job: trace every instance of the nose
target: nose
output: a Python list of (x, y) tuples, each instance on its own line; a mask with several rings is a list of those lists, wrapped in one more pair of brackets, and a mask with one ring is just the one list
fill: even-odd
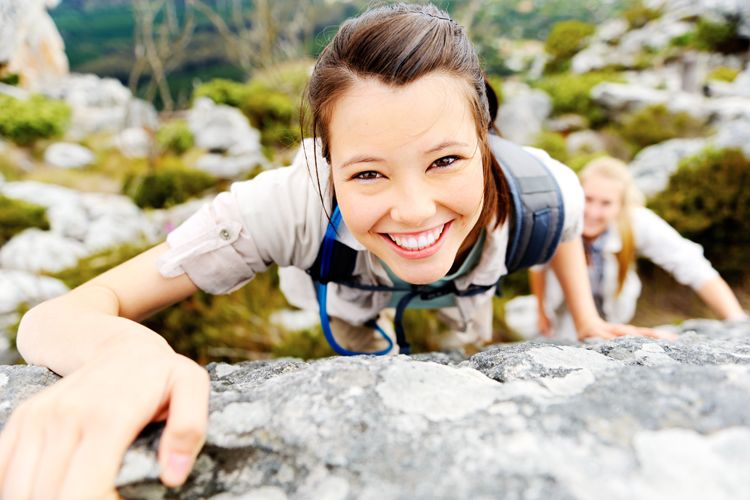
[(391, 218), (395, 221), (408, 227), (420, 228), (434, 217), (437, 211), (437, 206), (435, 197), (430, 186), (426, 183), (410, 182), (395, 192), (395, 196), (390, 213)]

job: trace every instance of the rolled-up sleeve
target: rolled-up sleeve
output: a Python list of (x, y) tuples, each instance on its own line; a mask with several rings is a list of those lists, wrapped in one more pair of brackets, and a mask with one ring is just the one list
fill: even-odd
[[(291, 166), (265, 172), (251, 180), (234, 183), (229, 191), (217, 195), (209, 204), (205, 205), (167, 236), (169, 250), (158, 260), (158, 270), (163, 276), (171, 278), (185, 273), (198, 288), (213, 294), (231, 293), (274, 263), (284, 266), (296, 266), (304, 269), (312, 265), (327, 222), (320, 195), (308, 172), (305, 155), (300, 153)], [(322, 179), (327, 179), (327, 165), (319, 158)]]
[(634, 210), (632, 218), (634, 235), (638, 254), (649, 259), (670, 273), (680, 283), (698, 289), (709, 280), (719, 275), (704, 256), (702, 246), (683, 237), (665, 221), (648, 209), (640, 207)]

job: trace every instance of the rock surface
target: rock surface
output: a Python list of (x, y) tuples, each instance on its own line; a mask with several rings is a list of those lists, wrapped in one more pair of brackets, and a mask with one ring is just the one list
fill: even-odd
[[(750, 324), (695, 321), (682, 325), (678, 341), (668, 342), (637, 338), (573, 345), (538, 342), (494, 346), (463, 361), (440, 354), (378, 358), (329, 358), (308, 363), (293, 359), (209, 366), (213, 388), (207, 443), (187, 484), (177, 491), (160, 486), (154, 452), (160, 429), (147, 429), (128, 452), (119, 476), (120, 493), (126, 498), (423, 499), (659, 499), (750, 499), (750, 411)], [(0, 367), (0, 423), (20, 401), (56, 379), (40, 367)]]

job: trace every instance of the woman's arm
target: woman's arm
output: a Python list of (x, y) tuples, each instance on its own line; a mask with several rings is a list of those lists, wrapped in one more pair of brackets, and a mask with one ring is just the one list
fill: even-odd
[(14, 411), (0, 435), (0, 498), (115, 498), (114, 482), (124, 453), (144, 426), (155, 420), (168, 420), (158, 450), (164, 484), (176, 486), (185, 480), (202, 445), (207, 421), (209, 383), (206, 371), (190, 360), (175, 353), (160, 336), (135, 321), (195, 291), (195, 287), (186, 276), (166, 280), (157, 272), (156, 259), (167, 249), (166, 245), (159, 245), (68, 293), (35, 307), (25, 315), (19, 328), (18, 346), (27, 361), (49, 367), (66, 377), (26, 401)]
[(727, 283), (719, 275), (714, 278), (709, 280), (699, 287), (696, 291), (701, 298), (712, 310), (717, 316), (724, 320), (738, 320), (745, 319), (749, 316), (743, 310), (736, 297)]
[(546, 314), (545, 301), (545, 289), (546, 285), (545, 278), (545, 268), (529, 268), (529, 283), (532, 294), (535, 296), (537, 305), (538, 328), (540, 333), (545, 336), (552, 336), (552, 330), (550, 321)]
[(671, 334), (657, 331), (653, 329), (610, 323), (606, 322), (599, 316), (594, 303), (587, 272), (582, 240), (576, 237), (575, 239), (560, 243), (555, 254), (551, 259), (550, 264), (558, 279), (563, 290), (567, 306), (571, 313), (580, 339), (591, 337), (613, 338), (618, 336), (635, 335), (671, 339), (675, 337)]

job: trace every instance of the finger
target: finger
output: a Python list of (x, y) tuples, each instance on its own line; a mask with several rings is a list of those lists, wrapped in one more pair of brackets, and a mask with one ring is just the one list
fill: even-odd
[(10, 464), (11, 457), (20, 433), (20, 423), (22, 422), (21, 409), (17, 409), (10, 417), (5, 426), (0, 434), (0, 493), (3, 490), (4, 480), (7, 476), (7, 470)]
[(72, 421), (70, 416), (62, 414), (53, 422), (49, 422), (44, 435), (44, 442), (32, 493), (32, 498), (43, 500), (56, 497), (61, 490), (72, 457), (81, 438), (80, 428)]
[(89, 431), (79, 440), (57, 497), (63, 500), (91, 500), (103, 498), (109, 498), (116, 494), (114, 487), (116, 476), (129, 441), (117, 437), (118, 432), (114, 433), (114, 442), (112, 432), (105, 427), (100, 427), (94, 431)]
[(161, 479), (165, 485), (172, 487), (181, 485), (187, 478), (193, 466), (195, 459), (204, 443), (208, 418), (208, 402), (210, 390), (209, 378), (207, 372), (190, 362), (190, 366), (178, 375), (172, 388), (167, 421), (161, 439), (159, 449), (159, 461), (161, 469)]
[(43, 442), (43, 437), (31, 412), (25, 412), (25, 418), (20, 425), (16, 443), (23, 443), (23, 445), (14, 446), (5, 478), (1, 495), (3, 499), (28, 499), (31, 495), (35, 473)]
[(671, 332), (665, 332), (650, 328), (641, 327), (639, 330), (642, 335), (658, 339), (669, 340), (675, 340), (679, 337), (677, 335)]

